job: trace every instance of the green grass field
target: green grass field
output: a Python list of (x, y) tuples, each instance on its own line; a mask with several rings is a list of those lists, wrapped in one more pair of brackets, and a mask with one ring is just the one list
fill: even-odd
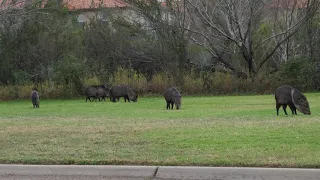
[(310, 104), (312, 115), (308, 116), (298, 112), (298, 115), (291, 115), (291, 110), (287, 109), (289, 115), (285, 116), (281, 108), (280, 115), (276, 116), (274, 95), (252, 96), (183, 97), (181, 110), (166, 110), (164, 98), (140, 98), (137, 103), (125, 103), (122, 98), (119, 103), (105, 102), (85, 102), (84, 99), (78, 100), (41, 100), (39, 109), (32, 108), (31, 101), (18, 101), (0, 102), (0, 163), (56, 164), (115, 164), (138, 165), (190, 165), (213, 166), (248, 166), (287, 167), (320, 167), (320, 94), (306, 94)]

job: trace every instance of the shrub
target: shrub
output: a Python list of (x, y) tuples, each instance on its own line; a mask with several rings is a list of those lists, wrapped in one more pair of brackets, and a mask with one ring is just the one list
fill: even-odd
[(192, 94), (190, 95), (199, 94), (203, 94), (204, 92), (204, 82), (202, 78), (195, 76), (197, 75), (193, 72), (189, 73), (191, 74), (185, 74), (183, 77), (183, 83), (182, 88), (185, 94)]
[(125, 69), (121, 67), (119, 67), (112, 77), (110, 77), (109, 81), (111, 85), (118, 85), (123, 84), (128, 85), (132, 87), (136, 90), (137, 90), (139, 94), (144, 94), (147, 90), (148, 85), (146, 77), (141, 73), (139, 73), (131, 69)]
[(166, 88), (170, 87), (168, 86), (173, 86), (173, 82), (171, 78), (170, 78), (164, 73), (158, 73), (153, 76), (149, 83), (149, 92), (160, 94), (163, 94)]

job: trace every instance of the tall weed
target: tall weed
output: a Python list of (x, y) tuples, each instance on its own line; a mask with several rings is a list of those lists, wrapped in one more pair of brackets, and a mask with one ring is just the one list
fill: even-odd
[[(273, 93), (276, 88), (281, 85), (287, 83), (281, 79), (278, 74), (268, 75), (260, 75), (253, 79), (249, 79), (239, 78), (230, 73), (220, 72), (198, 74), (194, 71), (187, 72), (182, 77), (182, 82), (178, 83), (173, 83), (177, 81), (174, 77), (162, 72), (153, 75), (151, 79), (148, 82), (145, 75), (131, 69), (118, 68), (116, 72), (104, 83), (108, 83), (110, 85), (116, 85), (125, 84), (130, 86), (137, 90), (140, 96), (143, 95), (162, 95), (166, 88), (171, 87), (176, 87), (187, 95), (201, 95), (205, 94), (210, 95), (231, 94), (235, 95), (248, 94), (266, 94)], [(102, 84), (98, 77), (94, 76), (86, 78), (82, 82), (83, 86), (81, 90), (74, 83), (70, 82), (66, 84), (59, 84), (53, 81), (46, 81), (36, 85), (31, 83), (23, 85), (4, 85), (0, 86), (0, 100), (23, 99), (29, 99), (33, 87), (37, 87), (41, 99), (75, 98), (82, 97), (84, 88), (90, 85)]]

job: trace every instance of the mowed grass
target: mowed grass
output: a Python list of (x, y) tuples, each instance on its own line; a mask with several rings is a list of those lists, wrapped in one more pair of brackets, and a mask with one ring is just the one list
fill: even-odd
[(212, 166), (241, 166), (292, 167), (320, 167), (320, 94), (310, 93), (306, 95), (310, 104), (312, 115), (308, 116), (298, 112), (298, 115), (292, 115), (288, 107), (289, 116), (285, 116), (281, 108), (280, 115), (276, 116), (274, 95), (251, 96), (182, 97), (182, 110), (166, 110), (164, 98), (139, 98), (137, 103), (125, 103), (122, 98), (119, 103), (105, 102), (86, 102), (82, 99), (78, 100), (41, 100), (39, 109), (33, 109), (30, 101), (18, 101), (0, 102), (0, 163), (53, 164), (115, 164), (138, 165), (189, 165)]

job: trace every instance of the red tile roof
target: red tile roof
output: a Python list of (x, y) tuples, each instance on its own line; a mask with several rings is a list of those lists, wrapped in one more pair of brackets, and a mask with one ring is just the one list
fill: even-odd
[[(126, 3), (121, 0), (63, 0), (66, 7), (71, 10), (88, 9), (92, 9), (102, 7), (112, 8), (117, 7), (126, 7), (127, 5)], [(0, 0), (0, 9), (3, 9), (11, 6), (12, 7), (20, 8), (25, 4), (25, 0), (19, 0), (15, 1), (11, 0)], [(44, 5), (46, 2), (47, 1), (44, 1)]]
[(273, 8), (288, 8), (290, 9), (295, 8), (299, 8), (304, 9), (302, 8), (307, 8), (308, 4), (308, 0), (273, 0), (268, 6), (268, 7)]
[(70, 10), (87, 9), (92, 9), (102, 7), (106, 7), (110, 8), (117, 7), (124, 7), (128, 5), (121, 0), (65, 0), (66, 8), (67, 6)]
[(15, 1), (9, 0), (0, 0), (0, 9), (5, 9), (5, 8), (10, 6), (17, 7), (22, 7), (24, 5), (24, 1), (22, 0), (18, 0), (14, 2)]

